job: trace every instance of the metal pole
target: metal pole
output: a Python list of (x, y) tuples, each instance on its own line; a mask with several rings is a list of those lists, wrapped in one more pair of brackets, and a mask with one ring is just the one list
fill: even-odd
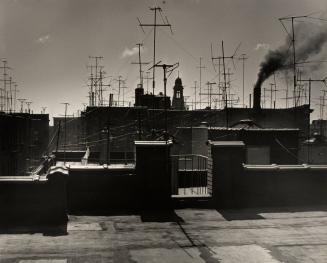
[(155, 69), (154, 65), (156, 64), (156, 34), (157, 22), (156, 24), (157, 18), (157, 7), (155, 7), (154, 10), (154, 37), (153, 42), (154, 46), (153, 53), (153, 84), (153, 109), (155, 105), (155, 96), (154, 98), (155, 92)]
[(59, 120), (58, 128), (57, 139), (56, 148), (56, 152), (58, 152), (59, 144), (60, 137), (61, 125), (61, 120)]
[(65, 113), (64, 122), (65, 126), (64, 141), (64, 165), (66, 162), (66, 146), (67, 140), (66, 142), (67, 127), (67, 104), (65, 104)]
[(200, 81), (199, 79), (200, 83), (199, 82), (200, 86), (200, 110), (202, 106), (202, 100), (201, 96), (202, 90), (202, 67), (201, 63), (202, 61), (202, 57), (200, 57)]
[(197, 99), (196, 95), (196, 91), (197, 87), (196, 88), (197, 83), (198, 82), (194, 81), (195, 87), (194, 85), (195, 93), (195, 100), (194, 109), (196, 110)]
[(226, 77), (225, 64), (224, 47), (223, 40), (222, 43), (222, 54), (223, 64), (224, 80), (224, 88), (225, 102), (226, 118), (226, 125), (227, 129), (229, 125), (228, 123), (229, 121), (228, 119), (228, 115), (227, 94)]
[(140, 79), (140, 83), (143, 89), (143, 84), (142, 71), (141, 56), (141, 48), (142, 44), (140, 43), (136, 45), (138, 45), (139, 53), (138, 51), (139, 59), (139, 69)]
[(141, 140), (142, 139), (141, 128), (142, 130), (141, 125), (141, 121), (140, 110), (139, 108), (137, 112), (138, 118), (138, 139)]
[(166, 82), (167, 84), (166, 71), (167, 65), (165, 64), (163, 65), (164, 73), (164, 103), (165, 119), (165, 138), (166, 142), (168, 139), (167, 122), (167, 111), (166, 94)]
[(61, 103), (65, 105), (64, 123), (64, 166), (66, 163), (66, 153), (67, 139), (66, 141), (67, 137), (66, 138), (67, 134), (67, 108), (69, 104), (70, 103), (64, 102), (66, 103)]
[(107, 165), (110, 165), (110, 114), (109, 114), (107, 122), (107, 142), (106, 153)]
[(293, 85), (294, 101), (294, 107), (296, 107), (297, 106), (295, 94), (296, 94), (296, 62), (295, 45), (295, 40), (294, 23), (294, 18), (293, 16), (291, 21), (292, 27), (292, 38), (293, 54)]
[(307, 147), (307, 161), (309, 165), (310, 162), (310, 141), (309, 143), (310, 135), (310, 109), (311, 105), (310, 107), (311, 101), (311, 78), (309, 78), (309, 115), (308, 130), (308, 134), (307, 138), (308, 142)]

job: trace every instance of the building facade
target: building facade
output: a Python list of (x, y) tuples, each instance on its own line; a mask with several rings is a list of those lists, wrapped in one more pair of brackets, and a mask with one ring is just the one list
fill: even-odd
[(3, 127), (0, 131), (0, 176), (12, 176), (27, 175), (29, 171), (38, 166), (43, 155), (46, 154), (49, 138), (49, 118), (48, 114), (11, 113), (13, 114), (0, 113), (0, 126)]

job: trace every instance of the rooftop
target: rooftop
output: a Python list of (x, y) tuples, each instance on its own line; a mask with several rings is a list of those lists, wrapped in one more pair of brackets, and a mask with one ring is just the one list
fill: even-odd
[(21, 263), (34, 262), (74, 263), (83, 262), (157, 262), (161, 263), (168, 262), (220, 262), (224, 263), (253, 262), (269, 262), (273, 263), (290, 262), (326, 262), (327, 254), (327, 207), (301, 208), (288, 207), (284, 208), (235, 210), (184, 209), (167, 212), (151, 212), (139, 214), (104, 216), (84, 216), (70, 215), (68, 224), (57, 229), (36, 227), (27, 229), (19, 229), (1, 228), (0, 245), (1, 262), (17, 262)]

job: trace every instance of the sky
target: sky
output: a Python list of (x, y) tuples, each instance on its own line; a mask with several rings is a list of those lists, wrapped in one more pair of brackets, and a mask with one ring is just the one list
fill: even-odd
[[(5, 58), (12, 69), (10, 73), (18, 86), (18, 98), (25, 98), (32, 102), (31, 109), (36, 113), (40, 112), (42, 107), (47, 107), (46, 111), (51, 117), (63, 115), (64, 109), (63, 102), (69, 102), (68, 113), (76, 115), (77, 111), (83, 109), (83, 104), (88, 102), (88, 91), (87, 82), (89, 71), (87, 67), (90, 63), (89, 56), (104, 56), (102, 62), (108, 77), (105, 81), (109, 83), (110, 78), (115, 79), (120, 75), (126, 80), (125, 100), (134, 102), (134, 90), (139, 80), (138, 67), (130, 63), (137, 61), (136, 43), (144, 43), (142, 54), (142, 61), (152, 62), (153, 48), (153, 31), (149, 28), (145, 28), (145, 34), (138, 25), (137, 17), (144, 23), (153, 23), (153, 12), (148, 9), (154, 6), (160, 6), (172, 25), (173, 35), (168, 28), (159, 28), (157, 35), (157, 59), (167, 64), (179, 63), (179, 68), (174, 71), (168, 79), (168, 95), (172, 95), (174, 82), (177, 76), (181, 77), (184, 87), (184, 93), (188, 102), (194, 101), (194, 81), (199, 87), (199, 58), (203, 58), (202, 62), (205, 67), (202, 71), (202, 89), (205, 90), (207, 81), (218, 82), (217, 74), (211, 60), (211, 45), (213, 45), (213, 56), (221, 56), (221, 42), (224, 41), (225, 55), (230, 57), (241, 42), (234, 59), (235, 68), (230, 59), (226, 59), (226, 70), (230, 68), (232, 92), (242, 100), (242, 61), (237, 59), (242, 54), (246, 54), (245, 69), (245, 105), (249, 104), (249, 96), (256, 81), (260, 65), (269, 49), (273, 50), (284, 44), (287, 35), (278, 18), (294, 15), (308, 15), (327, 19), (327, 0), (321, 0), (142, 0), (135, 1), (127, 0), (0, 0), (0, 58)], [(277, 107), (285, 107), (285, 92), (286, 84), (285, 75), (281, 71), (277, 76)], [(319, 108), (315, 99), (319, 97), (324, 86), (320, 83), (314, 83), (312, 93), (313, 119), (318, 117)], [(306, 72), (303, 77), (323, 78), (327, 76), (324, 64), (320, 64), (314, 71)], [(163, 90), (163, 71), (158, 68), (156, 72), (156, 94)], [(304, 23), (313, 27), (326, 22), (312, 19), (300, 19), (296, 23)], [(326, 53), (324, 47), (318, 59), (324, 59)], [(112, 87), (116, 90), (118, 85), (117, 81), (111, 80)], [(272, 80), (268, 79), (263, 86), (268, 88)], [(290, 24), (285, 22), (286, 30), (290, 30)], [(157, 20), (161, 22), (160, 15)], [(146, 70), (151, 66), (147, 65)]]

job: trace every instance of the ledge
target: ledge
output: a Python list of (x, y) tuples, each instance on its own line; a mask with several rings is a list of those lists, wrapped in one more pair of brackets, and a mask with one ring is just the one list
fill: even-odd
[(106, 165), (108, 164), (98, 165), (91, 165), (73, 164), (67, 164), (67, 168), (72, 171), (79, 171), (94, 170), (92, 171), (98, 170), (96, 171), (105, 170), (117, 171), (122, 170), (131, 170), (135, 169), (135, 165), (134, 163), (132, 163), (127, 164), (114, 164)]
[(327, 171), (327, 164), (325, 165), (311, 165), (307, 164), (291, 165), (279, 165), (275, 164), (265, 165), (259, 165), (243, 164), (243, 166), (244, 170), (251, 171), (289, 171), (308, 170), (323, 171)]
[(215, 147), (244, 147), (245, 145), (243, 141), (209, 141), (209, 144)]
[(172, 145), (173, 144), (171, 140), (167, 140), (169, 141), (135, 141), (135, 145), (138, 146), (153, 146), (153, 147), (157, 146), (161, 146)]
[(33, 175), (31, 176), (1, 176), (0, 179), (0, 183), (10, 182), (13, 183), (17, 182), (28, 183), (46, 182), (47, 182), (48, 179), (44, 176)]

